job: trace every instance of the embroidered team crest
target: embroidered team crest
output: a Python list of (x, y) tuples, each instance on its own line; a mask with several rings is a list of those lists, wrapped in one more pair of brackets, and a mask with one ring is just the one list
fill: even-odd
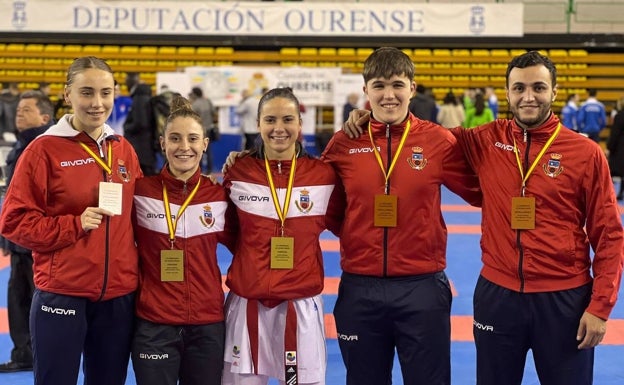
[(296, 351), (286, 351), (285, 354), (285, 364), (288, 365), (297, 365)]
[(418, 146), (414, 147), (412, 147), (412, 153), (411, 157), (407, 159), (407, 161), (411, 168), (418, 170), (423, 170), (427, 163), (427, 159), (424, 158), (423, 152), (423, 148)]
[(126, 183), (130, 181), (130, 174), (127, 169), (123, 160), (119, 159), (118, 162), (118, 168), (117, 172), (120, 178)]
[(211, 210), (211, 206), (210, 205), (207, 205), (203, 206), (203, 214), (200, 218), (201, 223), (205, 226), (205, 227), (210, 228), (214, 225), (215, 221), (215, 219)]
[(554, 178), (561, 174), (564, 170), (564, 166), (561, 166), (561, 161), (562, 155), (557, 153), (551, 153), (550, 156), (551, 157), (547, 162), (547, 163), (543, 165), (543, 169), (547, 176)]
[(310, 200), (310, 198), (309, 191), (304, 188), (300, 192), (299, 200), (295, 201), (295, 204), (299, 211), (303, 213), (308, 213), (312, 208), (314, 203)]

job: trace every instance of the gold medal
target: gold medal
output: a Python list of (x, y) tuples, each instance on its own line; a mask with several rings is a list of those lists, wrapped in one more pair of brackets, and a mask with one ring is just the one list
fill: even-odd
[(535, 229), (535, 197), (512, 197), (511, 224), (512, 229)]
[(180, 282), (184, 281), (184, 259), (182, 250), (161, 250), (161, 282)]
[(271, 269), (292, 269), (294, 264), (294, 237), (271, 237)]
[(374, 204), (374, 226), (379, 227), (396, 227), (397, 223), (397, 211), (398, 207), (397, 205), (398, 199), (396, 195), (375, 195)]

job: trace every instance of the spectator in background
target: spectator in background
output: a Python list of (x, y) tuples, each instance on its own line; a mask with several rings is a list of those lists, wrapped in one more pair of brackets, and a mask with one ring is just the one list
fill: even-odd
[(624, 98), (620, 98), (613, 103), (613, 107), (610, 112), (609, 115), (608, 125), (612, 125), (615, 117), (623, 108), (624, 110)]
[(170, 106), (173, 100), (174, 96), (181, 96), (178, 92), (172, 91), (166, 83), (160, 86), (160, 92), (150, 99), (150, 105), (152, 109), (152, 118), (154, 122), (154, 145), (153, 147), (156, 159), (155, 168), (156, 171), (161, 170), (166, 162), (164, 154), (162, 152), (159, 140), (161, 136), (164, 136), (167, 120), (170, 113)]
[(16, 131), (15, 121), (16, 119), (16, 110), (19, 102), (20, 94), (18, 83), (14, 82), (9, 82), (7, 88), (0, 93), (0, 140), (4, 139), (13, 142)]
[(250, 89), (244, 89), (241, 94), (241, 100), (235, 111), (238, 116), (239, 115), (242, 132), (244, 136), (244, 144), (243, 148), (246, 150), (254, 149), (256, 140), (259, 136), (257, 119), (259, 99), (260, 95), (254, 95)]
[(588, 92), (589, 97), (587, 99), (580, 107), (578, 112), (577, 119), (578, 128), (579, 132), (586, 134), (588, 137), (596, 142), (600, 142), (600, 131), (605, 128), (607, 123), (606, 110), (605, 106), (597, 98), (597, 89), (589, 89)]
[(468, 109), (474, 108), (474, 101), (477, 90), (476, 88), (466, 88), (464, 92), (462, 99), (463, 106), (465, 111), (470, 110)]
[(123, 136), (124, 134), (124, 129), (123, 127), (127, 117), (130, 108), (132, 103), (132, 98), (121, 94), (121, 88), (119, 83), (115, 80), (115, 96), (113, 109), (111, 114), (107, 122), (115, 132), (117, 134)]
[(484, 91), (485, 97), (488, 106), (492, 112), (494, 119), (498, 119), (499, 105), (498, 98), (495, 92), (495, 88), (491, 86), (487, 86)]
[(46, 82), (40, 82), (38, 85), (37, 91), (41, 92), (43, 95), (49, 98), (50, 96), (51, 91), (51, 87), (50, 83)]
[(216, 140), (218, 134), (213, 131), (218, 129), (215, 123), (217, 115), (217, 111), (210, 99), (204, 96), (202, 89), (194, 86), (189, 94), (189, 101), (191, 102), (193, 110), (201, 117), (202, 124), (206, 138), (208, 138), (209, 142), (204, 151), (201, 164), (202, 171), (206, 173), (212, 173), (213, 167), (212, 157), (210, 147), (211, 141)]
[(351, 111), (358, 108), (359, 94), (357, 93), (351, 93), (347, 95), (347, 99), (346, 102), (343, 107), (343, 122), (348, 120), (349, 115)]
[[(465, 117), (465, 112), (462, 104), (458, 100), (458, 99), (453, 92), (448, 92), (445, 96), (442, 104), (439, 108), (437, 115), (437, 122), (444, 127), (449, 128), (457, 127), (462, 125), (464, 121)], [(348, 118), (343, 121), (348, 121)]]
[(474, 106), (466, 111), (464, 120), (463, 127), (468, 128), (472, 128), (492, 121), (495, 119), (491, 109), (487, 106), (483, 94), (477, 91), (474, 98)]
[(421, 119), (436, 122), (437, 106), (435, 100), (431, 95), (427, 93), (427, 88), (421, 84), (416, 85), (416, 92), (414, 97), (410, 99), (409, 106), (409, 110), (412, 114)]
[[(32, 370), (33, 364), (33, 357), (29, 324), (31, 302), (34, 291), (33, 274), (32, 266), (33, 262), (32, 252), (0, 236), (0, 243), (4, 255), (10, 254), (11, 265), (7, 296), (7, 307), (9, 323), (9, 333), (14, 346), (9, 361), (0, 365), (0, 373)], [(38, 91), (25, 91), (20, 97), (16, 112), (17, 140), (6, 160), (6, 185), (9, 185), (13, 176), (17, 162), (27, 145), (50, 127), (54, 123), (53, 116), (54, 110), (51, 101), (42, 93)]]
[(164, 94), (171, 93), (171, 100), (173, 99), (173, 95), (176, 94), (176, 93), (171, 90), (168, 84), (163, 84), (160, 86), (159, 93), (160, 94)]
[(566, 105), (562, 108), (560, 118), (561, 116), (561, 123), (566, 127), (574, 131), (578, 131), (578, 127), (577, 118), (578, 110), (579, 96), (576, 92), (572, 94), (568, 95)]
[(129, 91), (132, 102), (123, 126), (125, 138), (131, 143), (135, 150), (138, 157), (144, 176), (156, 175), (156, 159), (154, 146), (155, 140), (155, 133), (156, 127), (150, 102), (152, 95), (151, 86), (141, 83), (139, 73), (133, 72), (128, 72), (126, 79), (126, 86)]
[[(624, 200), (624, 110), (620, 109), (614, 117), (606, 147), (609, 162), (609, 166), (612, 177), (616, 177), (620, 179), (619, 190), (617, 196), (618, 200)], [(624, 104), (624, 98), (618, 99), (618, 104)]]

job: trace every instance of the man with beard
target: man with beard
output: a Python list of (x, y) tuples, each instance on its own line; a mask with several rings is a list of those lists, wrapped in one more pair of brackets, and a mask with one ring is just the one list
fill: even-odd
[[(477, 385), (521, 384), (527, 352), (531, 348), (540, 382), (545, 385), (593, 384), (594, 348), (603, 340), (609, 315), (615, 304), (621, 279), (623, 260), (623, 231), (607, 160), (597, 143), (565, 128), (551, 109), (557, 94), (556, 66), (549, 59), (534, 50), (511, 59), (506, 72), (506, 96), (513, 120), (500, 119), (470, 130), (459, 128), (453, 130), (471, 166), (479, 177), (483, 197), (481, 246), (483, 266), (474, 293), (474, 315), (473, 330), (477, 354)], [(365, 120), (361, 111), (351, 116), (344, 128), (353, 136), (360, 132)], [(590, 245), (595, 255), (590, 258)]]
[[(474, 334), (477, 353), (477, 385), (521, 384), (527, 351), (531, 348), (540, 382), (548, 385), (591, 384), (593, 379), (594, 349), (604, 338), (608, 316), (615, 305), (621, 278), (623, 259), (623, 231), (606, 157), (597, 143), (563, 127), (551, 108), (557, 94), (556, 68), (549, 58), (532, 51), (511, 59), (506, 72), (506, 97), (514, 119), (494, 121), (472, 130), (455, 130), (469, 162), (479, 177), (483, 195), (482, 226), (482, 269), (474, 293)], [(590, 259), (590, 245), (596, 254)]]

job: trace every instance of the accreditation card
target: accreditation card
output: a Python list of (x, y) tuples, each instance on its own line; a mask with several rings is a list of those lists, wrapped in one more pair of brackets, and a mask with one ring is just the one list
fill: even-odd
[(535, 229), (535, 197), (512, 197), (511, 224), (512, 229)]
[(294, 264), (294, 237), (271, 237), (271, 269), (292, 269)]
[(374, 204), (374, 226), (379, 227), (397, 227), (397, 195), (375, 195)]
[(99, 200), (98, 207), (106, 210), (111, 212), (116, 215), (122, 215), (122, 187), (123, 187), (121, 183), (105, 182), (99, 182)]
[(166, 282), (180, 282), (184, 281), (184, 259), (182, 250), (172, 250), (161, 250), (161, 281)]

